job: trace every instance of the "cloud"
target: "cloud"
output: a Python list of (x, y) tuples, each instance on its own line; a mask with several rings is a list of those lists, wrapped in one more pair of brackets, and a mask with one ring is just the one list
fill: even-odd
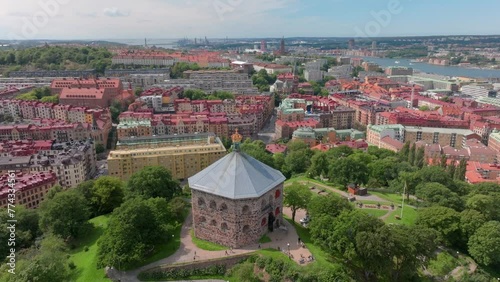
[(111, 7), (113, 8), (105, 8), (104, 11), (104, 15), (111, 17), (127, 17), (131, 14), (127, 11), (123, 11), (115, 7)]

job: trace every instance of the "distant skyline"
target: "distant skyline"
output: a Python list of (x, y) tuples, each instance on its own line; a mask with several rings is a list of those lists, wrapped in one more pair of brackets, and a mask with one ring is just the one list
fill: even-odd
[(328, 1), (312, 0), (161, 0), (126, 1), (111, 0), (103, 1), (89, 0), (85, 1), (67, 0), (0, 0), (0, 39), (84, 39), (88, 40), (111, 39), (208, 37), (215, 38), (274, 38), (283, 36), (288, 37), (369, 37), (447, 35), (487, 35), (500, 34), (500, 18), (497, 14), (500, 9), (500, 1), (488, 0), (457, 0), (450, 2), (430, 0), (332, 0)]

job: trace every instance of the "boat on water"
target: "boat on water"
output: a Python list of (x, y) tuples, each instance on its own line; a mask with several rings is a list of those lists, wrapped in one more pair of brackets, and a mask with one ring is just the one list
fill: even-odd
[(413, 65), (414, 64), (410, 62), (409, 65)]
[(399, 61), (395, 61), (395, 64), (399, 64), (400, 62)]

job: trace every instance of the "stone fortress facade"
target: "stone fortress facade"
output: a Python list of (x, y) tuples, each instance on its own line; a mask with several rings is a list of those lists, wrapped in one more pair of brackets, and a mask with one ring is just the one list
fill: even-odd
[(192, 190), (192, 212), (194, 233), (197, 238), (205, 240), (229, 247), (238, 248), (252, 244), (257, 243), (262, 236), (278, 227), (283, 221), (282, 215), (283, 201), (283, 184), (285, 177), (278, 171), (239, 151), (239, 143), (242, 137), (237, 132), (233, 135), (234, 151), (189, 179), (189, 185)]

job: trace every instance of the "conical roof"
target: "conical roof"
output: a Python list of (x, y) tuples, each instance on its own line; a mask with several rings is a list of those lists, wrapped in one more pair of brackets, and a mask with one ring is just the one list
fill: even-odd
[(280, 171), (276, 170), (241, 152), (236, 151), (227, 155), (197, 174), (188, 179), (189, 185), (192, 189), (231, 199), (236, 199), (257, 198), (268, 192), (286, 179)]

